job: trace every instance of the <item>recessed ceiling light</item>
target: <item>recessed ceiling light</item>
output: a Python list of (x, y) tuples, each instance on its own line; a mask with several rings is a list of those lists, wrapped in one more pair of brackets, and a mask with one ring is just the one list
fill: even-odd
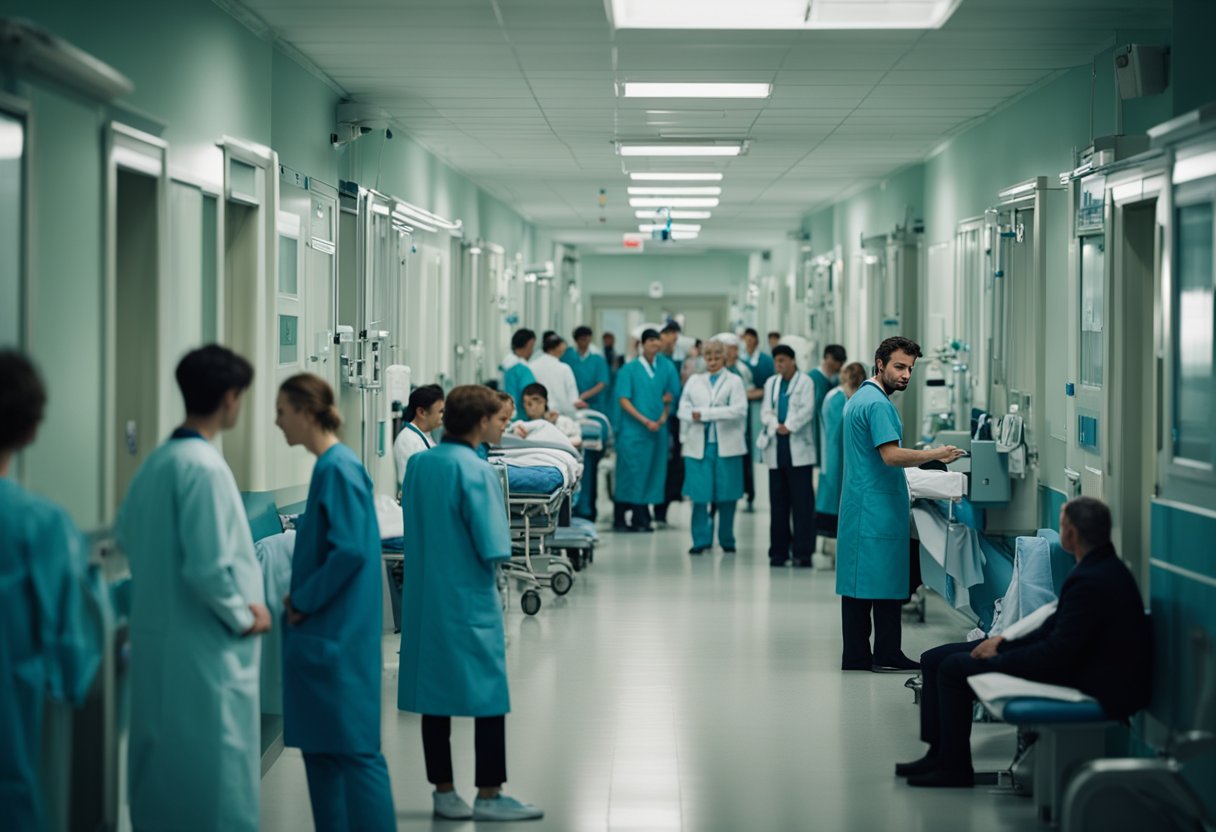
[(670, 236), (674, 240), (688, 240), (695, 239), (699, 236), (699, 232), (685, 231), (673, 231)]
[(618, 141), (616, 145), (618, 154), (622, 156), (700, 156), (731, 157), (741, 155), (747, 143), (741, 141), (723, 142), (679, 143), (627, 143)]
[(639, 210), (634, 213), (638, 219), (651, 220), (664, 220), (668, 218), (684, 220), (706, 220), (711, 218), (712, 212), (705, 210), (678, 210), (664, 211), (650, 209), (652, 210)]
[(629, 200), (630, 207), (637, 208), (712, 208), (719, 205), (720, 199), (713, 197), (634, 197)]
[(626, 189), (630, 196), (645, 196), (649, 195), (660, 196), (720, 196), (722, 191), (721, 187), (714, 186), (700, 187), (662, 186), (631, 186)]
[(834, 29), (939, 29), (960, 5), (961, 0), (902, 0), (898, 2), (876, 2), (872, 0), (816, 0), (808, 5), (807, 0), (750, 0), (746, 3), (730, 2), (708, 3), (702, 0), (611, 0), (612, 25), (619, 29), (727, 29), (750, 30), (778, 29), (784, 30)]
[(634, 181), (720, 181), (724, 178), (722, 173), (666, 173), (644, 172), (630, 172), (630, 178)]
[(674, 223), (670, 225), (659, 223), (654, 223), (650, 224), (639, 224), (638, 228), (640, 232), (652, 232), (666, 230), (674, 232), (699, 232), (702, 227), (700, 224), (686, 224)]
[(772, 92), (772, 85), (768, 83), (739, 83), (735, 82), (717, 83), (624, 82), (619, 85), (621, 96), (628, 98), (768, 98)]

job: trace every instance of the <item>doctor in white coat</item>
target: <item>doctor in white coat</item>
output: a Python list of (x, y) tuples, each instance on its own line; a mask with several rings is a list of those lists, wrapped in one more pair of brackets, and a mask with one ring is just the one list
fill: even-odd
[(709, 512), (710, 503), (714, 504), (718, 522), (718, 539), (725, 553), (736, 552), (733, 522), (737, 501), (743, 496), (743, 466), (747, 451), (745, 428), (748, 410), (748, 400), (741, 378), (724, 369), (726, 348), (720, 341), (708, 341), (702, 349), (707, 371), (692, 376), (684, 387), (678, 409), (682, 453), (685, 463), (683, 492), (693, 503), (692, 530), (693, 545), (689, 554), (700, 555), (712, 546), (714, 521)]
[(780, 343), (772, 350), (776, 373), (765, 383), (761, 412), (763, 431), (757, 442), (762, 449), (769, 474), (771, 510), (769, 565), (777, 567), (784, 566), (792, 556), (796, 566), (810, 567), (816, 544), (813, 466), (818, 462), (814, 439), (815, 401), (814, 384), (806, 374), (799, 372), (793, 348)]
[(410, 458), (416, 454), (429, 450), (436, 444), (430, 433), (441, 426), (444, 410), (444, 391), (438, 384), (422, 385), (411, 392), (406, 408), (407, 421), (394, 442), (394, 456), (396, 465), (398, 485), (403, 483)]

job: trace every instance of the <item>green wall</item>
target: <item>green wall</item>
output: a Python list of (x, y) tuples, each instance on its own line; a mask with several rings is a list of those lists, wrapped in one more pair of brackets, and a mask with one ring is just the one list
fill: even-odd
[(32, 246), (30, 349), (48, 382), (50, 401), (40, 440), (27, 452), (22, 468), (28, 486), (61, 502), (85, 529), (107, 524), (101, 504), (103, 407), (103, 128), (111, 120), (121, 121), (166, 139), (172, 176), (219, 186), (223, 177), (222, 154), (215, 143), (225, 135), (273, 147), (283, 164), (329, 184), (348, 179), (383, 190), (438, 212), (464, 220), (467, 235), (497, 243), (532, 260), (536, 231), (531, 223), (401, 134), (387, 143), (380, 159), (383, 134), (372, 134), (340, 152), (329, 145), (338, 93), (208, 0), (176, 0), (170, 4), (133, 0), (99, 4), (77, 0), (7, 0), (2, 15), (29, 19), (109, 64), (132, 80), (136, 90), (117, 106), (103, 106), (36, 79), (0, 75), (0, 86), (33, 107)]
[(658, 281), (664, 284), (665, 296), (694, 295), (733, 295), (748, 278), (748, 257), (744, 255), (680, 255), (623, 254), (619, 255), (582, 255), (581, 260), (582, 280), (584, 297), (590, 298), (599, 295), (646, 295), (652, 282)]

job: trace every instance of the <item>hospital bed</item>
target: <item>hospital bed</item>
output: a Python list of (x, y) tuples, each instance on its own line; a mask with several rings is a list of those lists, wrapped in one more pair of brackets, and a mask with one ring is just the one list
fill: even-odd
[(579, 457), (567, 447), (559, 444), (530, 441), (504, 435), (502, 445), (491, 450), (489, 460), (498, 472), (508, 512), (512, 541), (512, 558), (502, 566), (502, 573), (522, 586), (521, 607), (526, 614), (535, 615), (541, 607), (540, 589), (546, 588), (561, 596), (569, 592), (574, 582), (574, 567), (566, 552), (572, 550), (580, 552), (588, 563), (595, 544), (594, 533), (579, 530), (569, 522), (569, 507), (577, 482), (569, 482), (559, 469), (546, 466), (517, 466), (508, 464), (506, 455), (510, 450), (539, 449)]
[(578, 412), (576, 418), (582, 432), (583, 450), (602, 453), (610, 449), (615, 442), (610, 419), (603, 413), (595, 410), (587, 409)]

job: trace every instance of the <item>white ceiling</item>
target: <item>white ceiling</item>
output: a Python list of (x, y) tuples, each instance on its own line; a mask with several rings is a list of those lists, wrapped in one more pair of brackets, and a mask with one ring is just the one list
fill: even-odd
[[(801, 216), (923, 158), (942, 142), (1022, 92), (1114, 44), (1116, 30), (1169, 28), (1170, 0), (966, 0), (940, 31), (691, 31), (611, 30), (603, 0), (244, 0), (276, 33), (310, 59), (356, 100), (387, 108), (395, 126), (534, 222), (569, 242), (619, 246), (621, 232), (636, 230), (637, 221), (625, 195), (626, 170), (724, 170), (722, 204), (704, 224), (702, 246), (752, 249), (773, 244), (798, 227)], [(752, 139), (747, 156), (723, 161), (623, 160), (615, 155), (612, 140), (681, 135)], [(736, 101), (619, 99), (615, 81), (769, 81), (775, 86), (771, 99)], [(605, 211), (596, 204), (600, 187), (609, 193)]]

